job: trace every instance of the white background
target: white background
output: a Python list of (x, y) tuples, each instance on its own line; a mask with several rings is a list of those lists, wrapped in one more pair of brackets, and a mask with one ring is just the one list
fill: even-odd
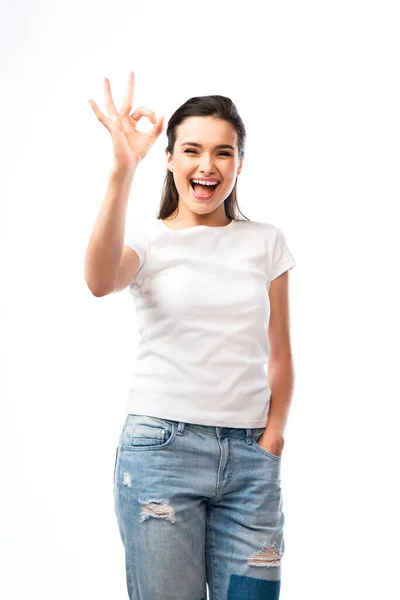
[[(286, 521), (281, 600), (386, 599), (398, 598), (399, 496), (396, 492), (399, 471), (398, 228), (395, 212), (399, 203), (399, 21), (396, 2), (317, 1), (289, 2), (107, 2), (83, 1), (2, 2), (1, 36), (1, 281), (3, 370), (0, 430), (1, 473), (0, 594), (8, 600), (127, 599), (123, 549), (113, 508), (112, 481), (116, 445), (125, 416), (125, 396), (138, 345), (134, 303), (127, 290), (101, 298), (93, 297), (84, 281), (84, 259), (89, 237), (105, 194), (112, 158), (111, 138), (87, 102), (92, 97), (105, 112), (103, 77), (109, 77), (116, 106), (121, 107), (129, 70), (135, 73), (134, 108), (142, 105), (168, 117), (190, 97), (215, 93), (229, 96), (237, 106), (247, 129), (246, 157), (238, 185), (239, 205), (246, 218), (273, 223), (282, 229), (298, 265), (290, 273), (291, 332), (296, 381), (283, 452), (282, 484)], [(157, 213), (165, 176), (165, 130), (136, 172), (129, 203), (128, 221)], [(147, 131), (151, 124), (144, 118), (139, 127)]]

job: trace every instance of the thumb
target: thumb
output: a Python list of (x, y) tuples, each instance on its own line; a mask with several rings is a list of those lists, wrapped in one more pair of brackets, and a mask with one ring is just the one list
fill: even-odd
[(163, 130), (164, 120), (164, 116), (162, 115), (157, 119), (155, 124), (152, 130), (151, 131), (151, 137), (156, 138), (160, 135)]

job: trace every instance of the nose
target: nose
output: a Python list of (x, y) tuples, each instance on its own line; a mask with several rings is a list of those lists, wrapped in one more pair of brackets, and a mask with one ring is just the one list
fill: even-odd
[(209, 173), (214, 173), (214, 170), (212, 158), (206, 155), (203, 156), (200, 163), (200, 168), (201, 172), (211, 174)]

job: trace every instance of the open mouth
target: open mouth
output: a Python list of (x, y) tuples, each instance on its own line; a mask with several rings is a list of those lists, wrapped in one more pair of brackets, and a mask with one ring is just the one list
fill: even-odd
[(196, 200), (208, 200), (212, 198), (216, 190), (220, 184), (220, 182), (215, 182), (217, 183), (212, 185), (210, 184), (204, 184), (206, 185), (195, 183), (192, 180), (190, 181), (193, 192), (192, 192)]
[(200, 200), (209, 200), (214, 194), (220, 183), (219, 181), (213, 184), (202, 184), (196, 183), (195, 184), (193, 180), (189, 180), (191, 185), (195, 199)]

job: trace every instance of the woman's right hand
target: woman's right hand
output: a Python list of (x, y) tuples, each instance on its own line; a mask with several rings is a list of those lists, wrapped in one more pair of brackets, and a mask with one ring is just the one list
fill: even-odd
[[(112, 139), (115, 162), (115, 166), (120, 166), (125, 168), (137, 163), (144, 158), (149, 150), (163, 130), (163, 116), (156, 119), (154, 112), (146, 108), (142, 107), (137, 108), (132, 114), (129, 114), (132, 108), (133, 99), (134, 73), (130, 71), (127, 89), (124, 101), (120, 112), (117, 111), (111, 94), (110, 83), (107, 78), (104, 78), (106, 105), (109, 117), (103, 114), (92, 98), (88, 100), (99, 121), (107, 128), (111, 135)], [(148, 133), (140, 132), (136, 128), (138, 122), (143, 116), (147, 116), (154, 126)]]

